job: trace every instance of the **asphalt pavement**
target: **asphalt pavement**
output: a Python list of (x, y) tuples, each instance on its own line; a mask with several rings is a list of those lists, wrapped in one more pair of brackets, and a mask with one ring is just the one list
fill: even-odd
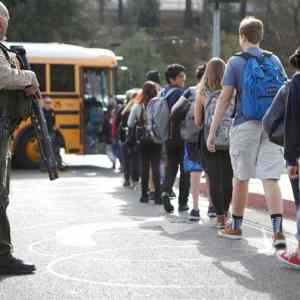
[[(122, 187), (121, 175), (113, 172), (107, 159), (99, 156), (68, 156), (64, 159), (72, 166), (66, 171), (60, 173), (60, 180), (49, 182), (46, 174), (38, 171), (13, 171), (11, 188), (11, 204), (9, 210), (16, 256), (35, 263), (38, 271), (33, 275), (22, 276), (0, 277), (0, 300), (48, 300), (95, 299), (99, 300), (114, 299), (156, 299), (225, 299), (300, 299), (300, 272), (283, 268), (277, 260), (271, 244), (271, 233), (270, 218), (264, 212), (251, 209), (247, 209), (244, 227), (244, 239), (239, 241), (230, 241), (218, 237), (214, 222), (206, 218), (207, 202), (204, 197), (200, 203), (202, 220), (198, 223), (189, 223), (187, 213), (167, 216), (162, 207), (152, 204), (140, 204), (138, 190), (126, 189)], [(288, 239), (288, 245), (295, 248), (295, 222), (287, 219), (284, 224)]]

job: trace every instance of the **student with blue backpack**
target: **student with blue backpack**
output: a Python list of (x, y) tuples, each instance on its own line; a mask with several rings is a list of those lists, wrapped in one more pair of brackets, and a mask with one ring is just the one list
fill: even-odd
[(239, 28), (239, 41), (242, 51), (230, 58), (226, 66), (223, 82), (223, 87), (219, 98), (207, 141), (208, 150), (214, 153), (215, 149), (216, 132), (225, 113), (231, 102), (232, 97), (235, 91), (237, 92), (236, 103), (236, 111), (232, 128), (230, 134), (230, 154), (234, 174), (232, 208), (232, 223), (219, 232), (220, 236), (232, 239), (242, 239), (242, 223), (248, 195), (248, 185), (250, 178), (257, 178), (262, 180), (270, 214), (273, 231), (273, 245), (276, 249), (286, 247), (286, 242), (282, 227), (283, 202), (281, 198), (281, 193), (278, 181), (284, 168), (283, 152), (280, 146), (270, 142), (262, 126), (262, 119), (266, 111), (271, 104), (277, 92), (286, 79), (286, 74), (279, 58), (270, 52), (265, 51), (260, 48), (260, 44), (263, 39), (264, 28), (263, 24), (258, 18), (248, 17), (241, 21)]

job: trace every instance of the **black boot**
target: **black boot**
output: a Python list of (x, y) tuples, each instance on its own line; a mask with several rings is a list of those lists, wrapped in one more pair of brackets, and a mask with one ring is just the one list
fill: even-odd
[(9, 261), (5, 264), (1, 264), (0, 267), (0, 274), (3, 275), (21, 275), (32, 274), (36, 269), (36, 267), (32, 264), (26, 264), (21, 260), (14, 257), (11, 257)]

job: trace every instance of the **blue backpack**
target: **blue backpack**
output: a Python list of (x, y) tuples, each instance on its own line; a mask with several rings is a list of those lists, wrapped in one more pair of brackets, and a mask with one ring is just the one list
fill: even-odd
[(243, 74), (241, 101), (241, 113), (249, 120), (256, 120), (260, 121), (271, 104), (277, 92), (284, 83), (286, 78), (279, 66), (272, 61), (272, 52), (263, 51), (259, 57), (247, 52), (239, 53), (235, 56), (239, 56), (247, 60)]

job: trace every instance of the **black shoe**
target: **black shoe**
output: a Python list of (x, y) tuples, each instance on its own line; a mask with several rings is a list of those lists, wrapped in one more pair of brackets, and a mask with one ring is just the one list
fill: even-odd
[(129, 181), (125, 181), (123, 184), (123, 187), (130, 187), (130, 182)]
[(182, 205), (179, 205), (178, 211), (181, 212), (188, 211), (189, 209), (188, 205), (186, 204)]
[(162, 197), (162, 201), (164, 206), (165, 211), (168, 213), (170, 213), (174, 211), (174, 207), (173, 206), (170, 202), (170, 200), (168, 194), (164, 194)]
[(4, 265), (0, 265), (0, 274), (3, 275), (21, 275), (32, 274), (36, 269), (35, 265), (30, 264), (26, 264), (21, 260), (14, 257), (12, 257), (8, 263)]
[(140, 198), (140, 202), (143, 203), (148, 203), (149, 201), (149, 200), (148, 196), (143, 196)]

